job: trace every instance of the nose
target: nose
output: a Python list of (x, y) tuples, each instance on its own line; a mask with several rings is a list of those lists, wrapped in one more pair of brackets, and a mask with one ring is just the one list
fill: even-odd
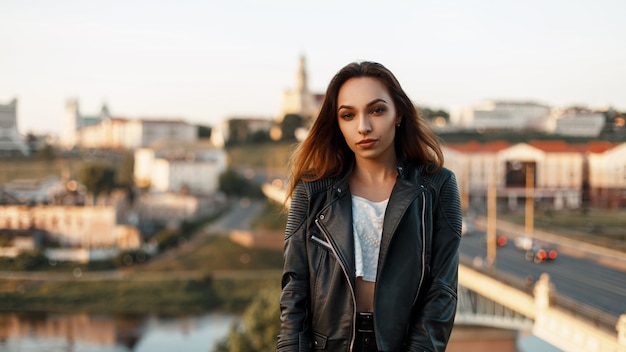
[(365, 135), (369, 134), (372, 130), (371, 125), (369, 119), (366, 115), (361, 115), (363, 116), (359, 117), (359, 121), (358, 130), (359, 134)]

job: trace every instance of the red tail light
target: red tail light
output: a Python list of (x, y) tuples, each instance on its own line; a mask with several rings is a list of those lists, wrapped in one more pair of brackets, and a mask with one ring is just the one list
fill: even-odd
[(547, 258), (547, 255), (545, 250), (542, 249), (538, 251), (537, 256), (539, 259), (544, 260)]
[(558, 255), (556, 250), (550, 250), (549, 253), (549, 258), (552, 260), (556, 259)]

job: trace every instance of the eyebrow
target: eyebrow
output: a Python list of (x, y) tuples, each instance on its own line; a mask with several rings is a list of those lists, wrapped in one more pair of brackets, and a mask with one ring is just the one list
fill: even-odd
[[(370, 107), (380, 102), (382, 102), (386, 104), (388, 104), (389, 103), (385, 100), (380, 98), (377, 98), (367, 104), (366, 107)], [(338, 107), (337, 111), (341, 110), (342, 109), (350, 109), (354, 107), (347, 105), (342, 105)]]

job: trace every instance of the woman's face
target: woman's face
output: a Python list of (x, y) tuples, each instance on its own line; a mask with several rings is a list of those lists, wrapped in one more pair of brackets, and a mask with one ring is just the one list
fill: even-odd
[(401, 120), (397, 115), (394, 103), (386, 88), (379, 80), (369, 77), (358, 77), (347, 80), (341, 87), (338, 94), (337, 109), (338, 124), (348, 146), (355, 154), (356, 160), (363, 159), (375, 160), (383, 163), (395, 160), (394, 142), (396, 125)]

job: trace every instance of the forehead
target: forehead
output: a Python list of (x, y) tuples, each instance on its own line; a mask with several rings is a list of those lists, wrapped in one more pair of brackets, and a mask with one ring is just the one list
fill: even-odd
[(338, 94), (338, 100), (339, 104), (355, 104), (361, 102), (367, 103), (375, 99), (382, 99), (391, 104), (390, 94), (384, 84), (378, 79), (370, 77), (357, 77), (347, 80), (340, 88)]

